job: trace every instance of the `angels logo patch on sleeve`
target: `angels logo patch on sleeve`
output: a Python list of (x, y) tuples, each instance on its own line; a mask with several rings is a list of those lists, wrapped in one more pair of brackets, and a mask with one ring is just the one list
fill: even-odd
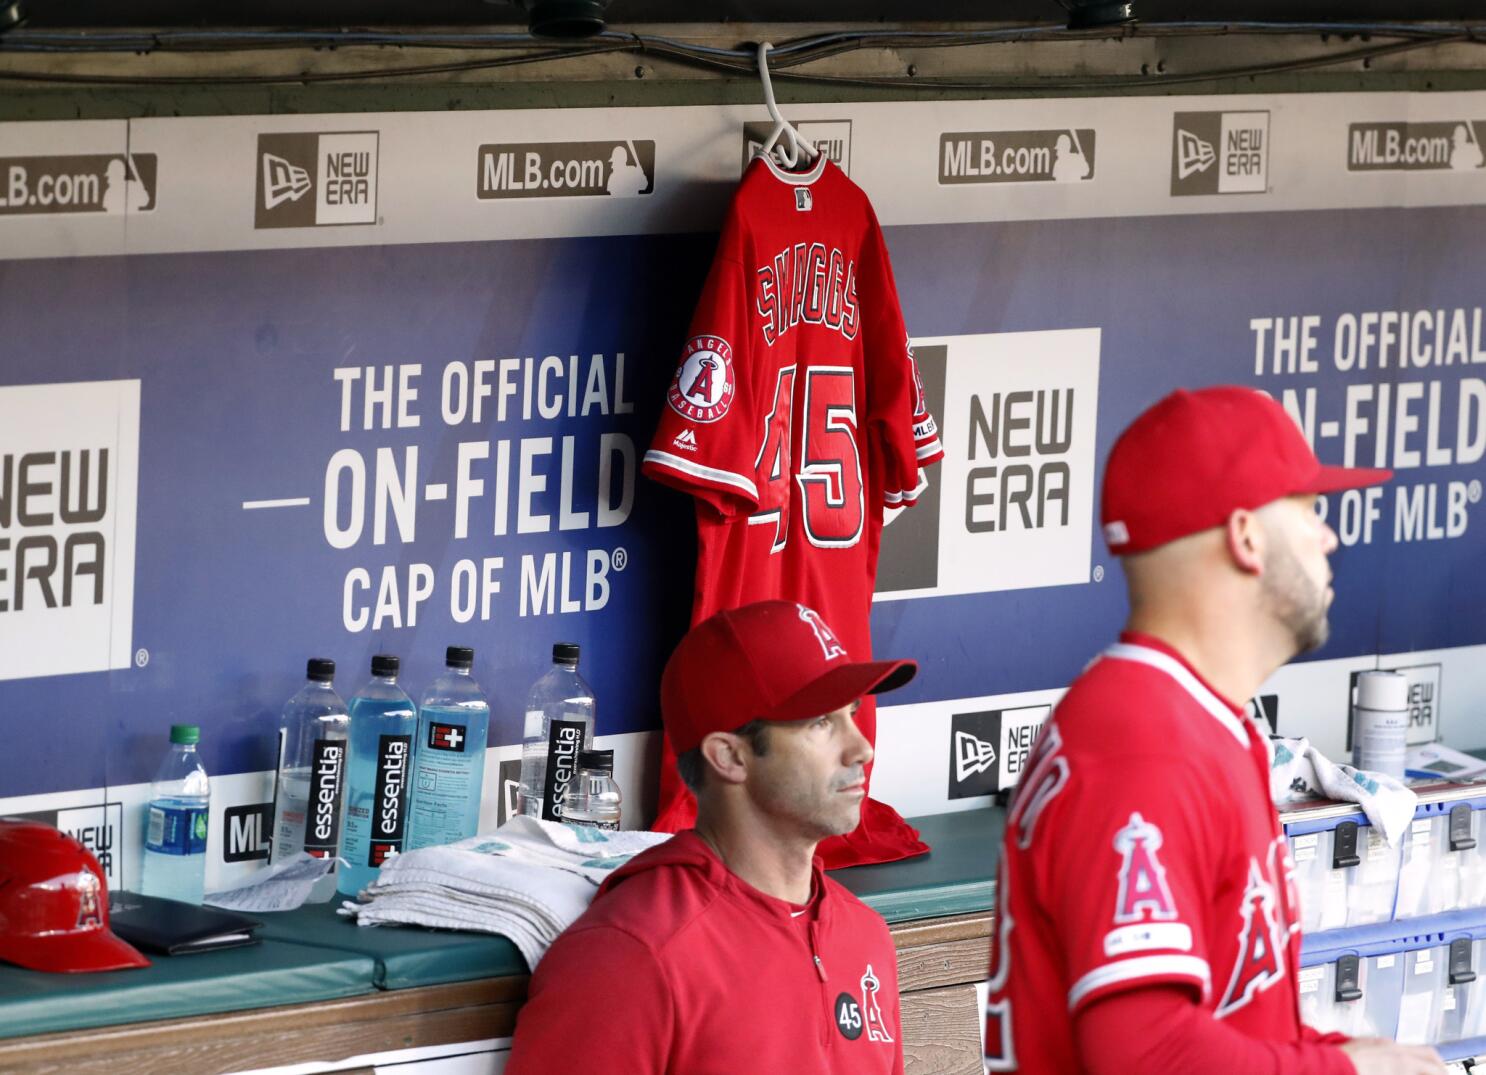
[(1177, 911), (1158, 852), (1163, 840), (1160, 828), (1146, 821), (1138, 812), (1132, 812), (1128, 824), (1116, 833), (1113, 843), (1115, 850), (1122, 855), (1117, 902), (1114, 918), (1118, 923), (1131, 923), (1146, 920), (1169, 920), (1177, 917)]
[(682, 360), (667, 394), (669, 405), (685, 418), (698, 423), (713, 423), (726, 415), (733, 401), (736, 386), (732, 350), (728, 342), (717, 336), (694, 336), (683, 348)]

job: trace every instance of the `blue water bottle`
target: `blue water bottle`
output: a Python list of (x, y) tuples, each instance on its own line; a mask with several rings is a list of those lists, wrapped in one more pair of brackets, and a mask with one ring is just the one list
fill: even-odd
[(338, 872), (337, 892), (353, 898), (376, 879), (383, 861), (403, 850), (407, 817), (408, 787), (418, 715), (413, 701), (397, 684), (400, 662), (396, 656), (378, 655), (371, 658), (371, 678), (350, 701), (350, 749), (345, 795), (345, 813), (340, 852), (344, 862)]
[(196, 750), (201, 734), (197, 725), (173, 724), (170, 733), (170, 750), (163, 760), (153, 781), (146, 823), (144, 865), (140, 892), (149, 895), (199, 904), (203, 901), (210, 798), (209, 779)]
[(420, 703), (407, 849), (455, 842), (477, 834), (478, 829), (490, 711), (485, 695), (471, 674), (474, 652), (472, 648), (451, 646), (446, 649), (446, 670), (428, 689)]

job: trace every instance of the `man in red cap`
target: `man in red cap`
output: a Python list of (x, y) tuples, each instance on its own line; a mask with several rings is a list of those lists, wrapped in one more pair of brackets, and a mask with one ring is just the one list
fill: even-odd
[(1127, 630), (1072, 685), (1038, 739), (1009, 811), (1000, 864), (985, 1039), (987, 1071), (1160, 1075), (1208, 1070), (1263, 1075), (1444, 1075), (1434, 1050), (1317, 1033), (1298, 1019), (1299, 915), (1288, 846), (1269, 797), (1268, 739), (1245, 715), (1243, 704), (1282, 663), (1325, 643), (1332, 592), (1327, 559), (1338, 539), (1317, 513), (1317, 495), (1388, 480), (1389, 471), (1323, 467), (1283, 408), (1261, 393), (1237, 386), (1174, 392), (1140, 415), (1117, 441), (1106, 464), (1102, 524), (1111, 551), (1122, 557), (1131, 600)]
[(518, 1023), (507, 1075), (543, 1075), (558, 1071), (622, 1071), (629, 1075), (681, 1072), (739, 1073), (808, 1072), (812, 1075), (902, 1073), (895, 947), (881, 918), (821, 871), (812, 858), (820, 839), (852, 831), (858, 823), (872, 748), (851, 717), (861, 697), (901, 686), (917, 671), (912, 661), (855, 662), (816, 611), (794, 602), (768, 601), (718, 613), (691, 628), (668, 661), (660, 689), (665, 733), (698, 800), (697, 826), (632, 859), (605, 882), (591, 908), (558, 939), (537, 967)]

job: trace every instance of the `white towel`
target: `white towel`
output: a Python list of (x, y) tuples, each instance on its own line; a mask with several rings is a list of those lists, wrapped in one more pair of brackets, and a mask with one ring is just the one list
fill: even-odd
[(384, 864), (376, 882), (362, 892), (362, 903), (346, 902), (339, 913), (356, 916), (359, 925), (409, 924), (493, 933), (509, 937), (533, 969), (553, 940), (588, 908), (604, 878), (636, 854), (669, 838), (669, 833), (611, 832), (518, 816), (492, 833), (443, 846), (423, 848), (393, 857)]
[(1277, 806), (1313, 798), (1324, 798), (1358, 803), (1372, 824), (1382, 831), (1390, 847), (1395, 846), (1413, 819), (1418, 799), (1417, 794), (1395, 778), (1382, 773), (1361, 770), (1329, 760), (1305, 739), (1272, 739), (1272, 755), (1270, 779), (1271, 795)]

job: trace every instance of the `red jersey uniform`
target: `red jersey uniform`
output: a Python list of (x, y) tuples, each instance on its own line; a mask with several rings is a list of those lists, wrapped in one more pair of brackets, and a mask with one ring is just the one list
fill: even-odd
[(1301, 939), (1292, 862), (1269, 792), (1269, 743), (1239, 708), (1219, 697), (1175, 652), (1151, 638), (1126, 634), (1075, 681), (1039, 737), (1008, 815), (1001, 857), (986, 1025), (987, 1070), (1071, 1074), (1084, 1070), (1074, 1049), (1073, 1019), (1084, 1006), (1114, 993), (1159, 983), (1186, 986), (1211, 1017), (1252, 1038), (1284, 1043), (1310, 1040), (1299, 1019), (1297, 975)]
[[(699, 543), (693, 624), (720, 610), (774, 597), (801, 602), (819, 611), (857, 660), (871, 655), (869, 619), (884, 508), (911, 505), (927, 483), (921, 468), (942, 458), (941, 448), (906, 334), (886, 247), (871, 206), (862, 191), (822, 155), (807, 173), (787, 173), (765, 158), (750, 164), (735, 194), (653, 442), (643, 461), (644, 473), (695, 496)], [(829, 867), (898, 859), (928, 849), (890, 807), (867, 799), (857, 832), (822, 844), (819, 852)], [(668, 742), (664, 748), (657, 829), (674, 832), (694, 822), (695, 802), (679, 780)], [(869, 697), (856, 716), (866, 737), (875, 743), (875, 710)]]

